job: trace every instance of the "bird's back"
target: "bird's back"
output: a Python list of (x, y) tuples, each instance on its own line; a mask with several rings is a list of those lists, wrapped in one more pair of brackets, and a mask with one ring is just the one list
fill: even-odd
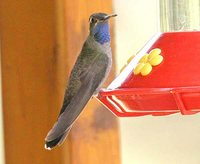
[(98, 90), (100, 86), (104, 81), (110, 70), (112, 61), (109, 57), (111, 54), (111, 52), (109, 44), (104, 45), (100, 45), (90, 37), (88, 37), (84, 44), (84, 45), (80, 54), (78, 57), (74, 67), (72, 70), (68, 83), (65, 93), (63, 104), (60, 114), (57, 121), (51, 130), (48, 134), (46, 138), (46, 146), (51, 148), (58, 144), (61, 144), (67, 135), (73, 124), (93, 94)]
[[(111, 68), (112, 64), (112, 56), (111, 52), (110, 43), (106, 43), (102, 45), (95, 41), (92, 37), (88, 36), (88, 37), (84, 44), (80, 54), (78, 57), (76, 62), (71, 72), (68, 83), (66, 87), (64, 99), (62, 109), (60, 113), (61, 114), (69, 103), (70, 101), (77, 92), (81, 84), (81, 77), (84, 77), (89, 71), (90, 70), (93, 72), (98, 74), (98, 88), (95, 90), (98, 90), (99, 86), (103, 83), (107, 76)], [(91, 70), (92, 66), (94, 68)]]

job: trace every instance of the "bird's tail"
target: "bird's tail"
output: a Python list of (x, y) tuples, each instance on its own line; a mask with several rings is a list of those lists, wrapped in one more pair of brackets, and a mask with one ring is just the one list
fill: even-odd
[[(65, 139), (68, 135), (70, 131), (72, 126), (71, 127), (67, 129), (64, 133), (65, 134), (63, 134), (60, 136), (50, 141), (49, 141), (45, 139), (45, 149), (50, 150), (55, 147), (55, 146), (60, 145), (64, 142)], [(50, 131), (48, 134), (49, 134), (52, 132)]]
[(73, 124), (91, 97), (94, 92), (95, 89), (93, 88), (91, 83), (84, 83), (82, 85), (77, 93), (72, 99), (64, 111), (64, 112), (60, 114), (57, 121), (47, 135), (47, 136), (45, 139), (45, 148), (49, 150), (50, 150), (57, 145), (63, 144), (62, 143), (67, 136)]

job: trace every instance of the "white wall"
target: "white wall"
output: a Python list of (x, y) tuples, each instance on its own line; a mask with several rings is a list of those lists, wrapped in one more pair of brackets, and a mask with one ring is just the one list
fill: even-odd
[[(5, 163), (4, 152), (4, 140), (3, 125), (3, 115), (2, 100), (2, 82), (1, 67), (1, 57), (0, 59), (0, 164), (4, 164)], [(0, 48), (0, 57), (1, 55), (1, 46)]]
[(118, 71), (123, 65), (124, 65), (126, 61), (131, 55), (135, 54), (138, 50), (142, 48), (147, 41), (158, 31), (159, 31), (159, 19), (158, 0), (150, 0), (152, 1), (146, 0), (114, 0), (114, 8), (116, 14), (118, 14), (118, 15), (115, 20), (115, 24), (116, 44), (117, 66)]
[[(160, 117), (155, 117), (151, 116), (126, 118), (120, 119), (122, 157), (122, 164), (200, 164), (200, 114), (189, 116), (183, 116), (179, 114), (175, 115)], [(129, 56), (138, 51), (159, 29), (159, 0), (114, 0), (115, 4), (115, 11), (118, 15), (115, 22), (116, 28), (116, 47), (118, 70), (124, 65)]]

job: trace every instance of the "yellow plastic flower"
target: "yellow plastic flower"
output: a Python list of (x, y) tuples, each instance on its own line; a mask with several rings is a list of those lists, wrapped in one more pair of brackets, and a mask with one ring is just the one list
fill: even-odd
[(156, 49), (151, 50), (149, 54), (146, 54), (141, 58), (133, 72), (135, 76), (136, 75), (142, 74), (140, 75), (145, 76), (146, 76), (151, 73), (152, 69), (152, 66), (156, 66), (160, 64), (163, 60), (163, 56), (159, 55), (161, 54), (161, 50), (158, 48), (154, 48)]

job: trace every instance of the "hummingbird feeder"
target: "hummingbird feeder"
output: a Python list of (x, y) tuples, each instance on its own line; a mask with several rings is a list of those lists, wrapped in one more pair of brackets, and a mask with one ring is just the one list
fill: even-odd
[(109, 109), (116, 115), (121, 117), (150, 115), (157, 116), (170, 115), (168, 114), (180, 113), (184, 115), (193, 114), (200, 112), (200, 38), (200, 32), (196, 31), (192, 32), (176, 32), (160, 33), (154, 36), (133, 58), (130, 62), (113, 82), (109, 86), (107, 89), (101, 89), (97, 98)]

